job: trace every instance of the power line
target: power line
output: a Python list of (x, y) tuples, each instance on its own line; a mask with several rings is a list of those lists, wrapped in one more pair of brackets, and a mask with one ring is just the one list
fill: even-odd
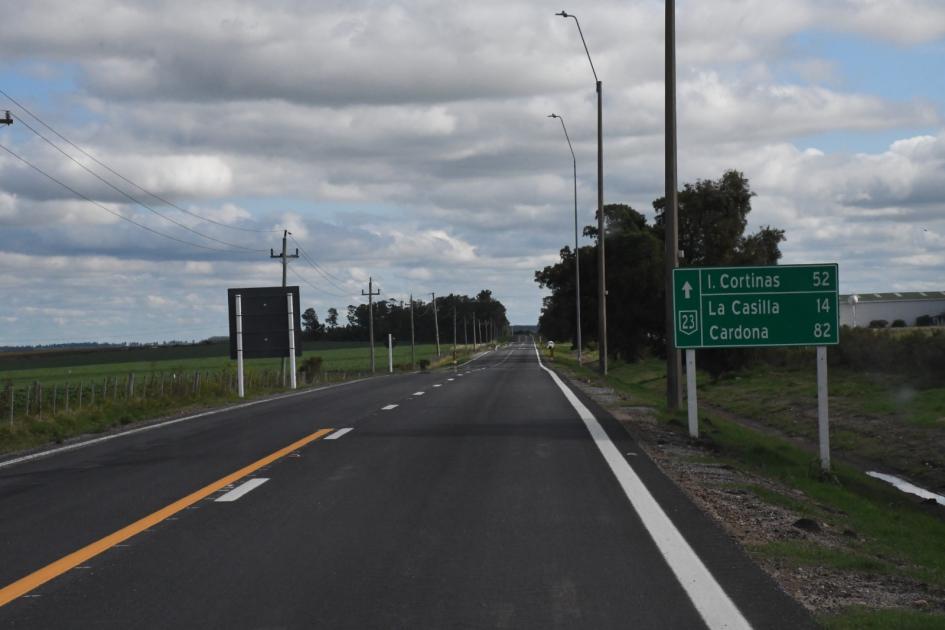
[(313, 284), (300, 274), (292, 267), (287, 267), (287, 269), (304, 283), (317, 292), (323, 294), (341, 298), (348, 298), (348, 295), (340, 294), (325, 290)]
[(121, 219), (152, 233), (177, 242), (199, 248), (212, 251), (232, 253), (233, 250), (209, 246), (185, 240), (165, 233), (138, 222), (118, 212), (112, 210), (76, 190), (50, 174), (5, 146), (0, 143), (0, 149), (2, 149), (15, 158), (80, 198)]
[(342, 285), (334, 281), (322, 271), (320, 267), (310, 258), (306, 254), (300, 250), (300, 253), (302, 253), (302, 258), (316, 271), (320, 273), (325, 280), (335, 288), (341, 291), (348, 291), (348, 289)]
[(303, 249), (296, 238), (289, 232), (289, 236), (296, 245), (304, 260), (306, 260), (316, 271), (337, 288), (343, 291), (347, 291), (348, 289), (340, 283), (346, 282), (324, 269)]
[(134, 203), (143, 207), (160, 217), (178, 226), (203, 238), (237, 249), (255, 252), (261, 252), (266, 250), (243, 246), (210, 236), (198, 231), (160, 212), (129, 194), (90, 169), (35, 129), (18, 116), (14, 117), (28, 129), (63, 155), (103, 183)]
[[(261, 233), (278, 232), (282, 228), (269, 229), (249, 228), (222, 223), (186, 209), (159, 195), (148, 190), (116, 171), (100, 160), (67, 138), (26, 107), (20, 103), (1, 88), (0, 93), (51, 132), (90, 159), (127, 183), (167, 205), (206, 222), (230, 229)], [(16, 117), (22, 122), (22, 118)]]

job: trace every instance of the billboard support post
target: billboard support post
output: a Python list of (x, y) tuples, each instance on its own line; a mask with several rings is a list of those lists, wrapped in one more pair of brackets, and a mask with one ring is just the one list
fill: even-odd
[(242, 312), (241, 295), (237, 294), (235, 298), (236, 339), (237, 351), (237, 370), (238, 392), (238, 397), (243, 398), (245, 394), (244, 389), (244, 372), (243, 349), (242, 326)]
[(289, 351), (289, 360), (290, 386), (293, 390), (297, 388), (295, 342), (294, 313), (293, 293), (287, 293), (288, 313), (288, 329)]

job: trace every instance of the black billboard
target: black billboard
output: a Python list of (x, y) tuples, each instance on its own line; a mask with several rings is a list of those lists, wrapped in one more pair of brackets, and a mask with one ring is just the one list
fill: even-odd
[(241, 295), (243, 357), (247, 359), (289, 357), (288, 322), (288, 305), (287, 294), (292, 294), (295, 338), (295, 353), (299, 358), (302, 354), (299, 286), (289, 287), (264, 287), (228, 289), (228, 304), (230, 347), (230, 359), (237, 359), (235, 295)]

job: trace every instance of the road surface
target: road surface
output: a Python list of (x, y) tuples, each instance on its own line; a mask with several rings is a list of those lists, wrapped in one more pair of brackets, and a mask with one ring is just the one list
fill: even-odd
[(500, 347), (453, 371), (386, 376), (252, 404), (117, 437), (0, 468), (0, 626), (7, 628), (746, 628), (801, 628), (813, 621), (662, 475), (612, 417), (543, 368), (531, 341)]

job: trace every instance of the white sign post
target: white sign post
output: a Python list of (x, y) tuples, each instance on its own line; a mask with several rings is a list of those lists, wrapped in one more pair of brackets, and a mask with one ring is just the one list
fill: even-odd
[(393, 365), (392, 342), (392, 334), (388, 334), (388, 355), (389, 373), (393, 373)]
[(241, 295), (235, 295), (235, 302), (236, 337), (237, 353), (238, 390), (238, 398), (243, 398), (245, 394), (244, 389), (244, 372), (243, 349), (242, 328)]
[(689, 433), (691, 438), (696, 439), (699, 437), (697, 403), (695, 349), (686, 349), (685, 355), (686, 359), (687, 395), (688, 409), (688, 417)]
[(816, 346), (818, 406), (818, 421), (821, 467), (824, 472), (830, 472), (829, 420), (828, 415), (827, 356), (827, 346)]
[(295, 344), (294, 313), (293, 293), (287, 293), (288, 307), (289, 363), (290, 373), (290, 385), (293, 390), (297, 388), (296, 367)]

